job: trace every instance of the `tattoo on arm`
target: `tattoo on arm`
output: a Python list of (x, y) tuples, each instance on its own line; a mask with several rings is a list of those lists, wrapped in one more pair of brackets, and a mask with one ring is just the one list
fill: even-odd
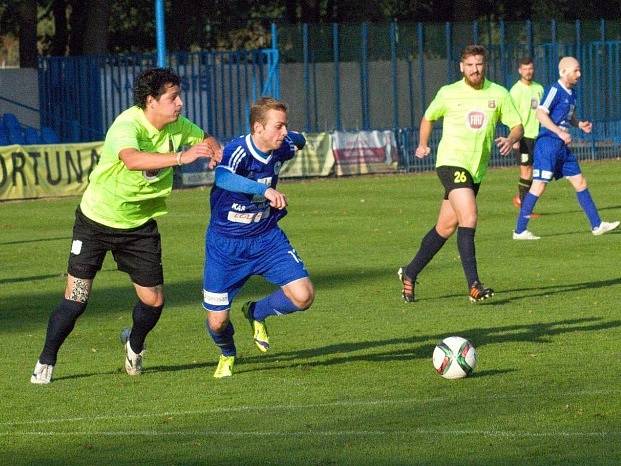
[(71, 292), (68, 298), (73, 301), (84, 303), (88, 300), (90, 289), (90, 281), (82, 279), (75, 278)]

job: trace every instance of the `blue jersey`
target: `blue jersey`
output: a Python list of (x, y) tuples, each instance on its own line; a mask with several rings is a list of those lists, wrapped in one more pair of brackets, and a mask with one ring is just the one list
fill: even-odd
[[(576, 93), (571, 89), (566, 88), (558, 81), (546, 89), (541, 103), (539, 107), (545, 110), (554, 124), (568, 131), (575, 113), (576, 103)], [(556, 134), (541, 125), (539, 135), (539, 137), (546, 136), (560, 139)]]
[[(275, 227), (279, 219), (286, 215), (286, 210), (278, 210), (270, 207), (269, 202), (264, 196), (229, 191), (213, 185), (210, 198), (211, 208), (210, 230), (229, 237), (245, 237), (258, 235), (266, 232)], [(232, 141), (225, 146), (222, 160), (216, 170), (228, 170), (234, 173), (272, 188), (276, 187), (278, 180), (278, 175), (283, 162), (290, 159), (294, 156), (297, 148), (288, 135), (279, 148), (268, 153), (261, 152), (254, 144), (249, 133)]]

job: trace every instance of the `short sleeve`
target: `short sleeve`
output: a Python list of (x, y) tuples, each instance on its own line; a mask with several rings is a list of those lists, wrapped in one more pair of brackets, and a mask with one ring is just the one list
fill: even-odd
[(424, 114), (424, 118), (429, 121), (435, 121), (441, 118), (445, 115), (446, 111), (446, 100), (444, 96), (444, 86), (438, 92), (433, 100), (428, 107)]
[(196, 144), (200, 142), (204, 139), (204, 131), (199, 127), (188, 119), (184, 118), (182, 121), (182, 131), (183, 137), (182, 146), (187, 144), (192, 145)]
[(233, 173), (242, 174), (244, 171), (248, 158), (248, 156), (244, 146), (238, 143), (231, 143), (226, 145), (223, 151), (223, 155), (221, 163), (216, 167), (220, 169), (225, 169)]
[(139, 129), (133, 121), (125, 120), (116, 122), (111, 126), (106, 135), (106, 143), (110, 149), (110, 152), (117, 158), (121, 150), (130, 148), (140, 150), (138, 139), (139, 133)]
[(510, 128), (517, 126), (522, 124), (521, 118), (516, 108), (509, 92), (505, 91), (506, 93), (502, 102), (500, 119), (503, 124)]
[(539, 107), (547, 113), (550, 113), (556, 104), (558, 100), (559, 95), (558, 90), (555, 86), (551, 86), (548, 90), (544, 92), (541, 103)]

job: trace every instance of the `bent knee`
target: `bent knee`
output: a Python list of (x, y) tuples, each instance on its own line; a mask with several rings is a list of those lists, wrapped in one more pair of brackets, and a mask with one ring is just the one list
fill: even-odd
[(290, 294), (289, 298), (296, 307), (300, 310), (305, 310), (311, 307), (315, 297), (314, 290), (312, 286), (299, 290), (294, 291), (296, 292)]
[(155, 295), (142, 296), (141, 295), (140, 300), (145, 304), (152, 307), (158, 307), (163, 306), (165, 301), (164, 298), (163, 294), (153, 294)]
[(221, 333), (227, 328), (228, 324), (228, 318), (221, 318), (220, 316), (209, 313), (206, 319), (206, 324), (211, 331), (215, 333)]

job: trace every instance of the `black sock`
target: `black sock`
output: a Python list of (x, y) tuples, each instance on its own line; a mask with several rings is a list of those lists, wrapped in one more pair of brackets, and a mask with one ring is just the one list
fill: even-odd
[(469, 287), (471, 287), (474, 282), (479, 280), (477, 269), (475, 246), (474, 238), (476, 229), (468, 227), (458, 227), (457, 236), (457, 243), (462, 265)]
[(46, 338), (43, 349), (38, 360), (43, 364), (55, 365), (57, 360), (57, 354), (61, 346), (74, 327), (77, 319), (86, 309), (87, 303), (83, 303), (70, 300), (63, 298), (57, 307), (49, 316)]
[(416, 255), (405, 269), (405, 273), (410, 279), (415, 280), (417, 276), (443, 246), (448, 239), (440, 236), (434, 226), (423, 238), (419, 249)]
[(518, 185), (519, 195), (521, 202), (529, 191), (532, 184), (532, 180), (525, 179), (520, 177)]
[(132, 351), (136, 353), (142, 352), (147, 334), (155, 327), (160, 317), (164, 305), (154, 307), (146, 305), (146, 304), (139, 300), (136, 304), (133, 310), (133, 327), (132, 327), (129, 340)]

